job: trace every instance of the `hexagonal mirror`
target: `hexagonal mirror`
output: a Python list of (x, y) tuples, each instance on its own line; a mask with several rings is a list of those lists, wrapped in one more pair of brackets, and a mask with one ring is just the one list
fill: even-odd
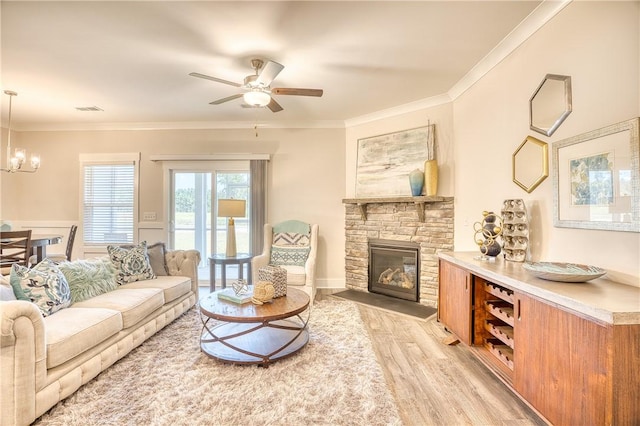
[(514, 182), (528, 193), (530, 193), (548, 177), (548, 144), (529, 135), (520, 145), (513, 154), (512, 159), (512, 177)]
[(571, 112), (572, 108), (571, 77), (567, 76), (552, 74), (547, 74), (530, 99), (530, 129), (550, 137)]

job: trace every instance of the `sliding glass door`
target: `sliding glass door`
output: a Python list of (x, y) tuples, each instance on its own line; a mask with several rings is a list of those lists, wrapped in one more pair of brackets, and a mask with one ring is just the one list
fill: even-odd
[[(251, 207), (249, 184), (249, 171), (240, 173), (238, 172), (220, 172), (216, 173), (216, 196), (214, 205), (217, 205), (217, 199), (241, 199), (247, 201), (247, 207), (246, 211), (249, 212)], [(248, 214), (244, 217), (238, 217), (234, 218), (235, 226), (237, 253), (250, 253), (250, 222)], [(224, 254), (226, 249), (227, 233), (228, 222), (226, 217), (216, 217), (216, 222), (215, 254)]]
[[(208, 283), (209, 277), (209, 257), (213, 254), (224, 254), (226, 248), (227, 228), (227, 218), (217, 216), (217, 200), (225, 198), (243, 199), (247, 201), (247, 213), (250, 209), (250, 183), (248, 165), (225, 162), (208, 163), (207, 168), (171, 168), (171, 181), (169, 231), (170, 245), (176, 249), (195, 249), (199, 251), (202, 259), (199, 268), (199, 279)], [(250, 232), (250, 217), (235, 217), (236, 244), (238, 253), (248, 253), (251, 239)], [(237, 272), (230, 266), (226, 275), (232, 279)]]
[(212, 242), (211, 237), (211, 203), (212, 173), (202, 172), (181, 172), (173, 172), (172, 214), (171, 245), (176, 249), (197, 249), (201, 254), (204, 261), (211, 255)]

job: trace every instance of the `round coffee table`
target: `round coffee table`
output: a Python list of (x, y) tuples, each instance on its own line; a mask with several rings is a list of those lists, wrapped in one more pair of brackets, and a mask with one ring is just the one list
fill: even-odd
[(242, 305), (219, 299), (215, 291), (200, 301), (200, 313), (203, 326), (201, 337), (201, 350), (209, 356), (222, 361), (241, 364), (258, 364), (265, 366), (277, 360), (294, 354), (307, 344), (309, 339), (307, 326), (310, 314), (309, 305), (309, 296), (303, 291), (288, 287), (286, 296), (274, 299), (271, 303), (256, 305), (250, 302)]

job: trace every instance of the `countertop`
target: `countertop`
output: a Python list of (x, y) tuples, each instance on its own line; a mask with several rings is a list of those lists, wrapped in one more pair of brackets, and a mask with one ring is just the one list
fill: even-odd
[(501, 284), (510, 289), (531, 295), (546, 301), (598, 320), (605, 323), (618, 325), (627, 324), (640, 324), (640, 287), (622, 284), (609, 280), (605, 276), (583, 283), (566, 283), (543, 280), (532, 275), (522, 267), (522, 263), (506, 261), (499, 255), (494, 262), (477, 259), (479, 252), (443, 252), (438, 254), (441, 259), (448, 261), (490, 281)]

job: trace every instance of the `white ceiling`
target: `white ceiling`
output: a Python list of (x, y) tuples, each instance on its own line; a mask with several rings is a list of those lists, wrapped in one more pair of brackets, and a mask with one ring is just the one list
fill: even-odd
[[(249, 122), (282, 127), (290, 123), (341, 124), (373, 115), (392, 108), (448, 95), (482, 59), (495, 53), (496, 46), (503, 45), (542, 2), (538, 1), (335, 1), (187, 2), (1, 1), (1, 89), (19, 92), (13, 103), (13, 129), (82, 128), (201, 127), (221, 123), (231, 127)], [(285, 110), (274, 114), (269, 109), (242, 109), (240, 99), (216, 106), (211, 101), (240, 92), (239, 88), (189, 76), (193, 71), (237, 82), (252, 73), (250, 59), (256, 57), (271, 59), (285, 66), (271, 87), (324, 88), (324, 97), (275, 96)], [(2, 94), (2, 119), (6, 128), (8, 97)], [(78, 112), (75, 107), (99, 106), (103, 112)]]

